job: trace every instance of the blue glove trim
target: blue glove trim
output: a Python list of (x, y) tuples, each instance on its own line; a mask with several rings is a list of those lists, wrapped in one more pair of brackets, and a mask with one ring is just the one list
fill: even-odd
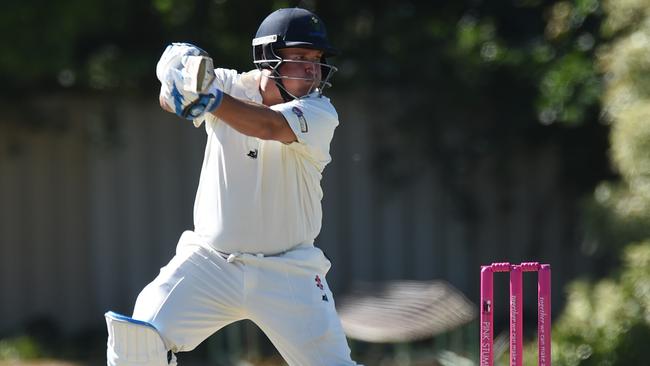
[(128, 322), (131, 323), (152, 328), (156, 330), (155, 326), (150, 323), (143, 321), (137, 320), (132, 318), (112, 311), (109, 311), (105, 313), (105, 317), (108, 317), (118, 321)]
[(185, 99), (174, 83), (172, 89), (171, 94), (174, 100), (174, 113), (181, 117), (189, 120), (193, 120), (199, 117), (205, 113), (214, 111), (221, 103), (223, 99), (223, 93), (219, 88), (214, 88), (207, 94), (198, 94), (198, 98), (185, 107), (183, 106)]
[(171, 94), (174, 100), (174, 106), (175, 114), (182, 116), (183, 112), (183, 105), (182, 105), (184, 98), (183, 96), (177, 88), (175, 82), (172, 89)]
[(199, 94), (198, 98), (184, 109), (179, 115), (186, 119), (192, 120), (198, 118), (205, 113), (211, 112), (215, 110), (221, 103), (223, 99), (223, 92), (218, 89), (213, 89), (214, 94)]
[(225, 93), (219, 89), (216, 88), (212, 90), (215, 94), (214, 99), (211, 105), (208, 106), (206, 112), (211, 112), (217, 109), (220, 105), (223, 99), (223, 94)]

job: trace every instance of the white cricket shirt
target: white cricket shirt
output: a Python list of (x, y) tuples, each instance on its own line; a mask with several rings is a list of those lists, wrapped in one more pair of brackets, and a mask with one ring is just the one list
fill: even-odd
[[(270, 107), (282, 113), (299, 140), (290, 144), (259, 139), (241, 134), (213, 115), (208, 115), (206, 119), (207, 144), (194, 209), (195, 232), (207, 243), (215, 249), (227, 253), (241, 252), (271, 254), (281, 253), (301, 244), (312, 244), (321, 229), (322, 215), (321, 201), (323, 194), (320, 184), (323, 170), (330, 161), (329, 147), (339, 116), (328, 98), (313, 94), (299, 99)], [(261, 103), (262, 99), (259, 89), (260, 71), (256, 70), (241, 74), (234, 70), (215, 69), (217, 84), (226, 93), (234, 97)]]

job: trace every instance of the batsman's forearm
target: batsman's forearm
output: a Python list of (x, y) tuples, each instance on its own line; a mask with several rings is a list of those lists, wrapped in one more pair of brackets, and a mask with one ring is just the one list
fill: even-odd
[(282, 114), (264, 105), (248, 101), (239, 100), (228, 95), (224, 94), (221, 104), (212, 114), (220, 119), (242, 134), (259, 138), (265, 140), (275, 140), (287, 143), (296, 141), (296, 137)]

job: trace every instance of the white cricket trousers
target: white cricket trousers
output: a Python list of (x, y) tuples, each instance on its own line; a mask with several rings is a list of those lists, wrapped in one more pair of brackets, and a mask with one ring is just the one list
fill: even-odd
[(160, 333), (167, 348), (174, 352), (190, 351), (212, 334), (228, 324), (244, 319), (250, 319), (265, 333), (290, 366), (332, 366), (357, 365), (350, 359), (350, 351), (336, 311), (333, 297), (324, 277), (331, 266), (321, 250), (311, 245), (297, 248), (277, 256), (267, 256), (235, 253), (227, 257), (200, 243), (195, 233), (188, 231), (181, 236), (176, 250), (176, 254), (153, 281), (142, 290), (136, 301), (133, 318), (153, 324)]

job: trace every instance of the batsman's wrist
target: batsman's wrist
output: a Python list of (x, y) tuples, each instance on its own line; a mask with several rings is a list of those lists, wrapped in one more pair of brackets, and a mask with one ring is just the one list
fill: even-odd
[(180, 116), (186, 119), (191, 120), (202, 117), (206, 113), (212, 112), (218, 108), (223, 99), (223, 92), (217, 88), (211, 88), (207, 94), (199, 94), (197, 99), (195, 101), (188, 105), (181, 111)]
[(206, 112), (212, 112), (216, 110), (221, 104), (223, 100), (224, 96), (224, 94), (222, 90), (216, 87), (213, 83), (208, 93), (214, 96), (214, 98), (211, 102), (206, 108)]

